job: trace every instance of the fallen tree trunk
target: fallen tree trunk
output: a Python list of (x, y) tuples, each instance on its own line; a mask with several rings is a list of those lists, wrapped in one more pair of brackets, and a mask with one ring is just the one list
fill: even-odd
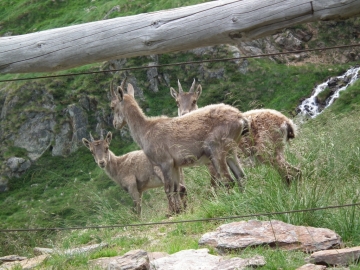
[(219, 44), (230, 44), (236, 41), (246, 41), (269, 35), (283, 28), (302, 23), (321, 20), (331, 20), (346, 19), (360, 14), (360, 1), (356, 0), (252, 0), (222, 0), (174, 9), (106, 20), (66, 27), (17, 36), (0, 37), (0, 73), (51, 72), (102, 61), (143, 55), (160, 54)]

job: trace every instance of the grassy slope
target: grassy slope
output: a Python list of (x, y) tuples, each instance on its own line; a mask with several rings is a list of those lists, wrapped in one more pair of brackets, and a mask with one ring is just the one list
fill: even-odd
[[(287, 156), (292, 164), (299, 164), (304, 174), (303, 180), (287, 189), (273, 169), (266, 166), (245, 169), (248, 176), (245, 194), (239, 193), (235, 188), (229, 195), (221, 190), (215, 193), (209, 188), (209, 179), (206, 169), (202, 167), (185, 170), (189, 191), (189, 210), (174, 220), (191, 219), (291, 210), (347, 203), (358, 202), (359, 149), (359, 127), (358, 123), (360, 82), (356, 84), (343, 94), (332, 107), (317, 118), (304, 124), (298, 137), (288, 149)], [(67, 158), (53, 157), (48, 153), (37, 162), (25, 175), (18, 179), (11, 179), (11, 192), (0, 194), (0, 211), (1, 228), (61, 227), (91, 225), (126, 224), (139, 221), (130, 209), (131, 200), (127, 194), (112, 183), (100, 169), (96, 167), (89, 152), (83, 148)], [(88, 255), (69, 258), (65, 256), (53, 256), (44, 267), (63, 269), (86, 269), (86, 263), (89, 258), (122, 254), (131, 249), (142, 248), (151, 251), (163, 251), (172, 253), (189, 248), (198, 248), (197, 241), (202, 234), (217, 227), (222, 222), (207, 222), (149, 227), (96, 230), (67, 231), (55, 233), (18, 233), (0, 234), (0, 255), (15, 253), (31, 256), (33, 246), (53, 246), (65, 248), (104, 241), (112, 244), (110, 248)], [(281, 110), (288, 114), (292, 111), (300, 98), (308, 94), (314, 84), (320, 82), (328, 76), (341, 73), (349, 65), (330, 67), (323, 65), (307, 65), (303, 67), (290, 67), (264, 60), (251, 60), (248, 74), (230, 73), (235, 67), (230, 64), (226, 65), (228, 77), (224, 80), (210, 80), (205, 86), (200, 105), (221, 101), (236, 105), (243, 111), (260, 105)], [(17, 5), (7, 6), (5, 14), (0, 13), (2, 31), (13, 31), (14, 34), (42, 30), (74, 23), (79, 23), (99, 19), (114, 5), (116, 1), (75, 1), (40, 1), (33, 1), (26, 6), (19, 0)], [(303, 225), (326, 227), (334, 230), (341, 235), (347, 246), (359, 245), (359, 214), (356, 208), (341, 209), (265, 217)], [(242, 257), (260, 253), (266, 257), (267, 265), (264, 269), (294, 269), (303, 264), (304, 254), (296, 252), (273, 251), (263, 248), (240, 251)], [(144, 197), (144, 215), (141, 222), (165, 221), (166, 201), (162, 188), (147, 192)], [(59, 98), (76, 100), (78, 96), (64, 89), (86, 89), (88, 94), (96, 94), (99, 82), (95, 77), (69, 78), (61, 92), (56, 84), (48, 81), (42, 82), (59, 93)], [(151, 108), (149, 114), (156, 115), (160, 113), (175, 114), (175, 109), (167, 88), (163, 86), (157, 94), (145, 92), (147, 100), (143, 108)], [(133, 1), (129, 4), (120, 4), (126, 15), (149, 11), (193, 3), (180, 1), (168, 7), (169, 2), (160, 2), (165, 6), (149, 7), (139, 1)], [(196, 75), (196, 67), (182, 68), (173, 67), (167, 70), (174, 83), (179, 75), (185, 89), (192, 83), (192, 74)], [(45, 14), (38, 18), (31, 15), (37, 9), (55, 10), (52, 5), (56, 5), (56, 20), (49, 19)], [(173, 54), (160, 59), (161, 63), (180, 61), (192, 56)], [(114, 140), (113, 150), (120, 155), (121, 143)], [(97, 5), (96, 13), (86, 12), (84, 7)], [(26, 24), (19, 26), (14, 22), (26, 17)], [(97, 78), (106, 85), (109, 78)], [(215, 69), (222, 64), (217, 63), (209, 67)], [(70, 12), (63, 11), (71, 5)], [(136, 76), (144, 77), (142, 73)]]

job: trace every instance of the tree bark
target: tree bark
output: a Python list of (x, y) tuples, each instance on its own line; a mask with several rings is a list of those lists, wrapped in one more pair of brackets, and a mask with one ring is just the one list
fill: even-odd
[(0, 73), (52, 72), (92, 63), (115, 59), (145, 55), (158, 54), (189, 50), (194, 48), (220, 44), (231, 44), (237, 41), (246, 41), (270, 35), (281, 29), (302, 23), (321, 20), (333, 20), (346, 19), (360, 14), (360, 0), (355, 0), (222, 0), (168, 10), (100, 21), (16, 36), (0, 37)]

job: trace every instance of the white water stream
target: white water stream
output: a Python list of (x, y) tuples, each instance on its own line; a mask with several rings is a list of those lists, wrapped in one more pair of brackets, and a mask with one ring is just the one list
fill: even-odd
[[(304, 100), (298, 107), (299, 111), (299, 115), (315, 118), (318, 115), (325, 109), (331, 105), (339, 96), (341, 91), (345, 90), (349, 86), (353, 84), (359, 77), (358, 73), (360, 69), (360, 67), (351, 67), (345, 74), (336, 77), (332, 77), (325, 82), (318, 85), (315, 88), (312, 96)], [(328, 87), (328, 82), (339, 80), (346, 81), (346, 85), (336, 89), (332, 96), (326, 100), (326, 105), (323, 109), (317, 101), (317, 96)]]

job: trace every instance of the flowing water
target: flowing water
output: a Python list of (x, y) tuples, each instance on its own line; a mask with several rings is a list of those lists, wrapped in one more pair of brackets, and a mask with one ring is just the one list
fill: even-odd
[[(331, 105), (339, 96), (341, 91), (344, 91), (347, 87), (351, 85), (358, 79), (360, 75), (358, 74), (360, 67), (351, 67), (345, 74), (336, 77), (332, 77), (323, 83), (317, 85), (313, 91), (312, 96), (304, 100), (298, 107), (299, 115), (314, 118), (318, 115), (325, 109)], [(318, 95), (322, 92), (329, 86), (333, 91), (330, 96), (326, 100), (326, 104), (320, 104), (318, 99)], [(338, 84), (337, 82), (343, 82)]]

